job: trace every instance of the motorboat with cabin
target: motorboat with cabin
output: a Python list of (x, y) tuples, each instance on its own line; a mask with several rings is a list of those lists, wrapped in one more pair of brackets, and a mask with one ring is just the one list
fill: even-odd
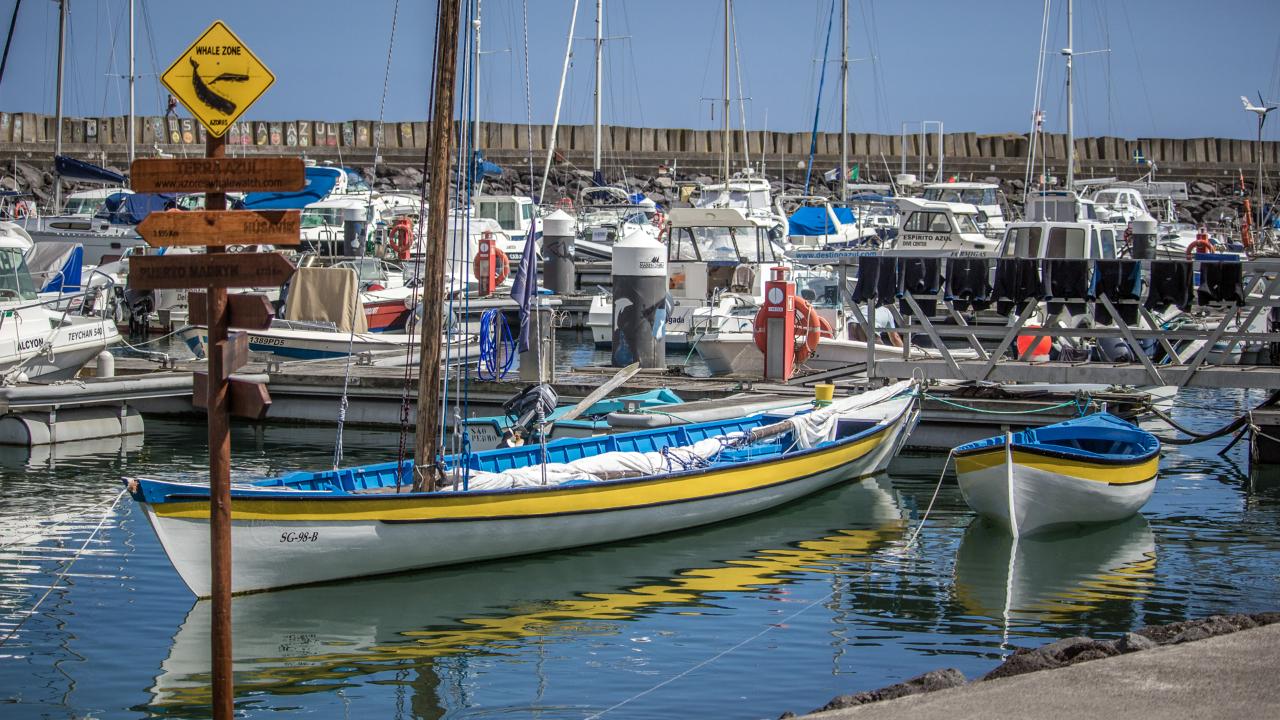
[(899, 230), (895, 238), (885, 245), (886, 249), (898, 251), (911, 251), (946, 252), (956, 255), (990, 256), (997, 250), (999, 238), (991, 238), (979, 228), (980, 213), (977, 207), (969, 204), (935, 201), (916, 198), (900, 198), (896, 201), (901, 217)]
[[(773, 267), (789, 265), (784, 249), (774, 238), (774, 226), (771, 218), (750, 214), (736, 208), (673, 208), (666, 219), (668, 284), (672, 307), (666, 318), (666, 347), (689, 346), (697, 334), (714, 331), (751, 330), (756, 312), (764, 298), (764, 285)], [(602, 295), (593, 297), (587, 321), (597, 346), (608, 346), (612, 341), (612, 298)]]
[(1011, 215), (1006, 197), (998, 184), (981, 182), (956, 182), (925, 184), (922, 199), (939, 202), (956, 203), (975, 206), (979, 215), (978, 225), (981, 230), (997, 237), (1003, 231)]
[(83, 366), (120, 339), (113, 318), (101, 315), (84, 315), (72, 310), (66, 300), (82, 293), (78, 287), (61, 287), (50, 296), (42, 296), (26, 264), (26, 256), (32, 247), (31, 239), (21, 227), (13, 223), (0, 222), (0, 312), (5, 320), (0, 323), (0, 382), (8, 383), (20, 380), (56, 381), (74, 378)]

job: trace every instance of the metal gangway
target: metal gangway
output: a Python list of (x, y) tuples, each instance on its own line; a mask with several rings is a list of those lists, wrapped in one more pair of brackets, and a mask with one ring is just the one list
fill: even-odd
[[(927, 379), (1003, 383), (1097, 383), (1110, 385), (1280, 389), (1280, 366), (1270, 365), (1271, 349), (1280, 349), (1280, 285), (1280, 258), (1245, 259), (1237, 254), (1199, 254), (1187, 259), (1025, 259), (1005, 257), (963, 257), (942, 251), (815, 250), (793, 253), (796, 264), (833, 266), (844, 305), (867, 338), (896, 331), (904, 342), (901, 349), (868, 342), (866, 363), (857, 367), (870, 381), (922, 377)], [(986, 294), (976, 310), (971, 297), (956, 296), (952, 271), (963, 263), (972, 274), (974, 262), (985, 264)], [(1159, 309), (1172, 275), (1186, 279), (1186, 311)], [(1022, 297), (1000, 296), (1000, 274), (1016, 269), (1032, 278), (1014, 286), (1037, 289)], [(1265, 345), (1266, 362), (1245, 364), (1222, 364), (1240, 348), (1256, 348)], [(1122, 340), (1132, 351), (1125, 361), (1099, 356), (1098, 346), (1110, 339)], [(1071, 356), (1048, 360), (1035, 354), (1042, 338), (1058, 339)], [(867, 291), (867, 267), (874, 263), (880, 275), (891, 267), (898, 279)], [(1118, 276), (1133, 284), (1126, 288), (1099, 289), (1097, 278)], [(1055, 272), (1087, 273), (1085, 281), (1049, 282)], [(911, 349), (916, 345), (935, 348), (936, 359), (912, 358)], [(1071, 297), (1055, 295), (1057, 285), (1091, 288)], [(893, 326), (874, 321), (876, 308), (889, 308)], [(1081, 318), (1107, 318), (1106, 322), (1081, 322)], [(1143, 346), (1162, 358), (1154, 361)]]

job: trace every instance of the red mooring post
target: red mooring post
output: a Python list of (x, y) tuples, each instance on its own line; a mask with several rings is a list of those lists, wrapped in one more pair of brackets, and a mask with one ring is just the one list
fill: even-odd
[(767, 341), (763, 376), (767, 379), (789, 380), (794, 373), (795, 340), (795, 284), (789, 278), (789, 269), (781, 266), (772, 268), (771, 278), (765, 283), (765, 300), (763, 316)]

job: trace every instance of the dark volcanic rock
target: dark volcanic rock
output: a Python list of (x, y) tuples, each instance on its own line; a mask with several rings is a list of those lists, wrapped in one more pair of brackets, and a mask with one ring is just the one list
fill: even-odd
[(959, 670), (952, 668), (932, 671), (903, 682), (875, 690), (848, 695), (837, 696), (814, 713), (857, 706), (869, 703), (955, 687), (965, 684), (967, 680)]
[(1116, 655), (1120, 652), (1111, 641), (1100, 641), (1085, 637), (1071, 637), (1034, 649), (1020, 649), (1010, 656), (1000, 665), (981, 679), (986, 680), (1012, 676), (1040, 670), (1061, 667), (1080, 662)]
[(1227, 634), (1241, 630), (1257, 627), (1262, 624), (1249, 615), (1222, 615), (1207, 618), (1139, 629), (1136, 633), (1160, 644), (1177, 644)]

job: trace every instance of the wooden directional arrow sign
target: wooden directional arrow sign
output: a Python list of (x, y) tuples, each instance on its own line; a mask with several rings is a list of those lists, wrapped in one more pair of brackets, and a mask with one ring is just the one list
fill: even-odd
[(284, 257), (276, 253), (234, 253), (226, 254), (201, 255), (197, 254), (131, 257), (129, 261), (128, 286), (135, 289), (231, 288), (272, 287), (281, 285), (294, 273), (294, 266)]
[(295, 210), (258, 211), (225, 211), (152, 212), (136, 227), (139, 233), (148, 244), (154, 247), (187, 246), (219, 246), (257, 244), (284, 245), (300, 245), (300, 212)]
[(139, 192), (178, 193), (257, 192), (282, 192), (302, 190), (306, 186), (304, 162), (299, 158), (263, 157), (248, 158), (137, 159), (132, 163), (130, 172), (131, 188)]

